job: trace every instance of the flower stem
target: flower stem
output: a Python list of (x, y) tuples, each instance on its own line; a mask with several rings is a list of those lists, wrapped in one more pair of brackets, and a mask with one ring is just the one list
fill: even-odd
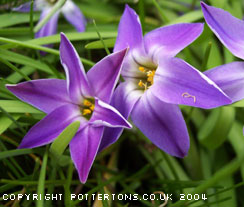
[(34, 31), (35, 33), (39, 31), (49, 20), (61, 7), (65, 4), (66, 0), (59, 0), (53, 7), (51, 11), (35, 26)]

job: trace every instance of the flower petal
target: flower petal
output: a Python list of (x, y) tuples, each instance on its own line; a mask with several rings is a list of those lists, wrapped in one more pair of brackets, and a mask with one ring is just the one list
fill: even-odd
[(77, 106), (70, 104), (69, 104), (61, 106), (53, 111), (31, 128), (23, 139), (19, 147), (20, 148), (32, 148), (42, 146), (50, 143), (75, 119), (79, 118), (80, 112), (79, 114), (79, 109)]
[(167, 56), (169, 56), (173, 57), (183, 49), (190, 44), (201, 34), (203, 30), (204, 24), (200, 23), (181, 23), (179, 24), (178, 24), (167, 26), (162, 27), (154, 30), (146, 34), (144, 38), (145, 45), (146, 51), (150, 54), (154, 54), (155, 50), (161, 49), (160, 52)]
[(178, 58), (171, 58), (169, 59), (165, 59), (160, 61), (159, 66), (154, 77), (154, 82), (153, 86), (149, 89), (160, 99), (165, 102), (175, 104), (180, 104), (203, 108), (210, 109), (208, 108), (213, 108), (231, 103), (231, 101), (227, 95), (211, 80), (205, 75), (182, 60)]
[(86, 20), (84, 16), (78, 7), (71, 1), (66, 1), (65, 5), (62, 8), (62, 12), (65, 17), (70, 23), (71, 24), (75, 27), (78, 32), (84, 32), (85, 30), (86, 24)]
[[(132, 83), (126, 82), (119, 84), (118, 88), (116, 89), (112, 98), (111, 105), (115, 107), (121, 114), (125, 119), (128, 119), (131, 112), (135, 104), (142, 94), (142, 91), (137, 89), (136, 85)], [(100, 146), (99, 151), (101, 151), (113, 143), (119, 138), (122, 133), (124, 128), (112, 128), (106, 127), (104, 131), (104, 132)]]
[(90, 88), (84, 68), (77, 53), (75, 49), (71, 43), (63, 33), (61, 33), (60, 52), (60, 56), (61, 62), (65, 70), (67, 81), (68, 92), (71, 99), (75, 103), (79, 104), (81, 102), (82, 96), (83, 95), (92, 95), (90, 91)]
[(115, 52), (126, 48), (129, 47), (131, 49), (138, 46), (140, 47), (143, 43), (143, 37), (140, 20), (136, 12), (127, 5), (126, 5), (125, 9), (120, 21), (118, 30), (118, 34), (117, 39), (115, 44), (114, 49)]
[(216, 8), (208, 5), (202, 2), (201, 1), (202, 10), (206, 21), (208, 25), (215, 34), (224, 45), (236, 56), (240, 58), (244, 59), (244, 22), (241, 20), (236, 18), (226, 11), (222, 9)]
[[(13, 11), (24, 12), (25, 13), (26, 12), (30, 12), (30, 8), (31, 2), (27, 2), (17, 7), (12, 9)], [(34, 1), (33, 10), (33, 11), (37, 11), (38, 10)]]
[[(57, 30), (57, 25), (59, 14), (59, 12), (56, 12), (42, 28), (35, 34), (35, 38), (38, 38), (48, 36), (55, 34), (56, 34)], [(40, 17), (39, 22), (43, 20), (42, 19), (51, 11), (51, 8), (48, 8), (43, 10)]]
[(92, 127), (91, 125), (87, 125), (87, 126), (80, 130), (72, 140), (71, 139), (70, 145), (70, 149), (71, 157), (74, 163), (79, 175), (80, 181), (83, 183), (85, 183), (87, 179), (90, 170), (96, 156), (98, 150), (102, 135), (104, 127)]
[(241, 100), (244, 98), (244, 62), (231, 62), (233, 63), (226, 64), (212, 69), (204, 72), (205, 75), (213, 81), (230, 97), (233, 102)]
[(88, 71), (87, 76), (96, 97), (107, 103), (110, 102), (111, 96), (117, 83), (120, 74), (121, 68), (127, 49), (124, 49), (124, 50), (114, 53), (106, 57), (96, 64), (93, 68)]
[(95, 108), (92, 116), (89, 122), (90, 123), (93, 125), (99, 126), (118, 127), (122, 127), (129, 128), (133, 127), (131, 125), (115, 108), (108, 104), (100, 100), (96, 99), (95, 102)]
[(53, 79), (39, 79), (41, 80), (37, 80), (29, 81), (25, 82), (14, 85), (9, 85), (11, 84), (6, 85), (7, 89), (11, 91), (14, 94), (20, 99), (25, 102), (26, 102), (43, 111), (46, 113), (49, 113), (55, 109), (70, 102), (69, 99), (67, 92), (66, 86), (66, 82), (65, 80)]
[(146, 136), (158, 147), (171, 155), (178, 157), (182, 157), (186, 156), (189, 148), (189, 138), (186, 125), (184, 119), (178, 106), (176, 105), (164, 103), (155, 96), (148, 89), (134, 107), (132, 111), (131, 117), (133, 122), (143, 133)]

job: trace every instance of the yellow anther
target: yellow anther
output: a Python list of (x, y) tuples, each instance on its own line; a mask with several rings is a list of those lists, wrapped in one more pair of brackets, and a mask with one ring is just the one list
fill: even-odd
[(88, 107), (92, 106), (92, 103), (86, 99), (83, 101), (84, 106), (87, 106)]
[(139, 69), (141, 72), (145, 72), (145, 68), (141, 66), (140, 65)]
[(92, 113), (93, 112), (89, 109), (83, 109), (82, 115), (84, 115), (84, 116)]
[(93, 111), (95, 107), (95, 105), (93, 104), (89, 107), (91, 111)]
[(153, 83), (153, 79), (155, 74), (155, 70), (150, 71), (152, 70), (148, 71), (147, 74), (147, 78), (148, 76), (147, 81), (150, 82), (151, 86)]
[(142, 81), (141, 79), (138, 84), (139, 87), (143, 87), (145, 85)]

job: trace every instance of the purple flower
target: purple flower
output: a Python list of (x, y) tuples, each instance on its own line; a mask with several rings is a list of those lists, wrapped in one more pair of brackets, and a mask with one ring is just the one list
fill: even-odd
[[(117, 51), (129, 46), (129, 50), (122, 68), (122, 75), (125, 81), (119, 85), (115, 92), (111, 103), (120, 111), (122, 115), (127, 119), (130, 115), (133, 122), (157, 147), (174, 156), (183, 157), (187, 154), (189, 147), (189, 138), (185, 122), (180, 110), (178, 104), (186, 105), (208, 109), (231, 103), (231, 101), (228, 97), (216, 84), (203, 74), (179, 58), (174, 58), (175, 55), (192, 42), (200, 35), (203, 29), (203, 24), (199, 23), (185, 24), (178, 24), (159, 28), (148, 33), (143, 37), (139, 18), (135, 12), (127, 5), (119, 24), (118, 35), (114, 50)], [(105, 129), (104, 138), (100, 147), (101, 150), (117, 139), (122, 131), (122, 129)]]
[[(38, 31), (35, 35), (36, 38), (48, 36), (55, 34), (56, 34), (57, 30), (57, 24), (60, 13), (63, 13), (64, 17), (66, 18), (68, 22), (74, 26), (78, 32), (83, 32), (85, 31), (86, 21), (83, 15), (80, 10), (71, 0), (67, 0), (63, 7), (51, 17), (49, 21)], [(57, 1), (58, 0), (35, 0), (34, 3), (34, 10), (37, 11), (42, 11), (39, 22), (40, 21), (51, 11), (51, 10), (54, 5)], [(28, 12), (30, 11), (30, 2), (28, 2), (15, 9), (13, 11)]]
[(61, 34), (60, 55), (62, 64), (65, 70), (67, 80), (51, 79), (46, 79), (29, 81), (14, 85), (7, 85), (7, 88), (21, 100), (30, 104), (47, 113), (47, 116), (31, 128), (22, 141), (19, 148), (33, 148), (51, 143), (68, 125), (75, 121), (80, 121), (80, 127), (77, 133), (70, 143), (70, 149), (71, 157), (79, 174), (81, 182), (86, 182), (89, 171), (99, 148), (105, 126), (108, 127), (122, 127), (131, 128), (131, 126), (114, 107), (109, 105), (110, 99), (120, 74), (121, 66), (127, 50), (123, 50), (115, 53), (108, 56), (99, 62), (86, 74), (78, 55), (72, 45), (63, 33)]
[[(244, 21), (234, 17), (229, 13), (221, 9), (213, 7), (201, 2), (202, 9), (205, 19), (207, 23), (210, 28), (224, 45), (236, 56), (244, 60)], [(220, 66), (210, 70), (206, 71), (205, 74), (212, 80), (230, 97), (233, 102), (238, 101), (244, 98), (244, 62), (234, 62)]]

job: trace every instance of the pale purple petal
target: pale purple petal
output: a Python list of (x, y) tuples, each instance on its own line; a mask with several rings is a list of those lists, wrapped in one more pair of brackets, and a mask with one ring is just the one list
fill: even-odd
[(224, 45), (236, 56), (240, 58), (244, 59), (244, 21), (236, 18), (226, 11), (222, 9), (216, 8), (208, 5), (202, 2), (201, 1), (202, 10), (206, 21), (208, 25), (215, 34)]
[(100, 100), (96, 99), (95, 102), (95, 108), (93, 112), (93, 114), (90, 120), (89, 121), (92, 125), (99, 126), (117, 127), (121, 127), (130, 128), (132, 127), (128, 121), (119, 113), (117, 109), (116, 109), (110, 105)]
[[(25, 13), (30, 12), (31, 2), (27, 2), (23, 4), (18, 7), (12, 9), (13, 11), (24, 12)], [(36, 6), (36, 5), (34, 0), (33, 11), (37, 11), (38, 10)]]
[(207, 109), (229, 104), (232, 102), (227, 95), (211, 80), (205, 75), (182, 60), (178, 58), (171, 58), (169, 59), (165, 59), (160, 61), (159, 66), (154, 77), (154, 83), (150, 89), (158, 98), (165, 102), (175, 104), (180, 104), (203, 108)]
[(115, 44), (114, 49), (115, 52), (126, 48), (129, 47), (131, 49), (135, 47), (141, 47), (143, 43), (143, 36), (141, 27), (140, 20), (136, 12), (127, 5), (126, 5), (125, 9), (120, 21), (118, 30), (118, 34), (117, 39)]
[(69, 105), (64, 105), (56, 109), (49, 114), (30, 129), (26, 135), (23, 139), (19, 147), (20, 148), (32, 148), (42, 146), (50, 143), (73, 121), (78, 118), (80, 114), (78, 106), (71, 104), (67, 104)]
[(66, 87), (66, 82), (65, 80), (53, 79), (41, 79), (39, 80), (28, 81), (14, 85), (6, 85), (7, 89), (9, 90), (20, 99), (25, 102), (26, 102), (43, 111), (46, 113), (49, 113), (55, 109), (70, 102)]
[(103, 101), (109, 103), (113, 92), (119, 78), (121, 68), (127, 49), (124, 49), (124, 50), (114, 53), (106, 57), (96, 64), (93, 68), (88, 71), (87, 76), (96, 97), (97, 97)]
[(65, 5), (62, 8), (62, 12), (64, 16), (70, 23), (71, 24), (75, 27), (78, 32), (84, 32), (85, 30), (86, 24), (86, 20), (84, 16), (78, 7), (71, 1), (66, 1)]
[(82, 96), (91, 96), (94, 94), (91, 94), (90, 88), (86, 74), (83, 66), (77, 53), (75, 49), (71, 43), (63, 33), (61, 33), (60, 52), (60, 56), (61, 62), (65, 70), (67, 80), (67, 84), (68, 92), (70, 97), (73, 102), (78, 104), (82, 101)]
[[(139, 88), (133, 83), (125, 82), (120, 84), (119, 85), (117, 89), (116, 89), (112, 98), (111, 105), (115, 107), (121, 114), (125, 119), (128, 119), (131, 112), (135, 104), (142, 94), (142, 91), (137, 89)], [(104, 131), (103, 137), (100, 146), (99, 151), (101, 151), (116, 141), (120, 136), (123, 131), (124, 128), (112, 128), (106, 127)]]
[(238, 101), (244, 99), (244, 62), (231, 62), (233, 63), (226, 64), (212, 69), (205, 72), (204, 73), (204, 74), (217, 84), (230, 98), (233, 102)]
[(169, 154), (178, 157), (182, 157), (186, 156), (189, 148), (189, 138), (186, 125), (184, 119), (178, 106), (176, 105), (164, 103), (155, 96), (148, 89), (134, 107), (132, 111), (131, 117), (133, 122), (143, 133), (146, 136), (158, 147)]
[(164, 54), (165, 56), (169, 56), (173, 57), (183, 49), (194, 41), (201, 34), (203, 30), (204, 24), (200, 23), (181, 23), (179, 24), (178, 24), (167, 26), (162, 27), (154, 30), (146, 34), (144, 38), (145, 46), (146, 51), (150, 54), (152, 55), (160, 49), (160, 53)]
[[(57, 30), (57, 25), (59, 14), (59, 12), (56, 12), (42, 28), (35, 34), (35, 38), (38, 38), (52, 35), (56, 34)], [(39, 21), (39, 22), (50, 12), (51, 8), (47, 8), (49, 9), (44, 9), (41, 14)]]
[(99, 146), (103, 132), (104, 127), (92, 127), (91, 125), (87, 125), (87, 126), (80, 130), (72, 140), (71, 139), (70, 145), (70, 149), (71, 157), (78, 172), (81, 183), (85, 183), (87, 179), (90, 170), (95, 158), (98, 151)]

